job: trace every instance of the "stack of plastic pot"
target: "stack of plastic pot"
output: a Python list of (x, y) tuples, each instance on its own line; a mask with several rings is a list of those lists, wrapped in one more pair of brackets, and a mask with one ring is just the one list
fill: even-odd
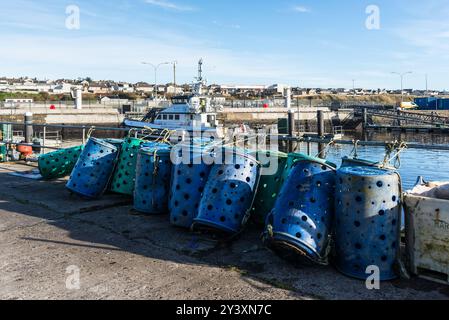
[(85, 146), (77, 146), (70, 148), (62, 149), (39, 156), (38, 165), (40, 173), (44, 179), (48, 180), (62, 178), (70, 175), (81, 153)]
[(69, 190), (84, 197), (93, 199), (101, 197), (106, 190), (111, 179), (119, 152), (117, 147), (100, 139), (90, 137), (73, 170), (70, 178), (66, 186)]

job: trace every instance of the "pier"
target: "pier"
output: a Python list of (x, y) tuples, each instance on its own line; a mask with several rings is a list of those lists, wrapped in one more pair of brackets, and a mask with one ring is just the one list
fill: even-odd
[[(331, 267), (295, 265), (280, 259), (260, 243), (260, 229), (250, 225), (236, 242), (224, 243), (171, 227), (167, 216), (146, 217), (133, 211), (128, 198), (109, 194), (100, 200), (81, 201), (64, 190), (65, 178), (50, 183), (11, 175), (34, 170), (35, 166), (2, 163), (0, 167), (1, 222), (0, 227), (0, 260), (8, 263), (0, 266), (3, 275), (0, 281), (0, 297), (4, 299), (44, 299), (48, 298), (69, 299), (291, 299), (309, 300), (320, 299), (446, 299), (449, 294), (448, 287), (418, 279), (393, 281), (381, 285), (382, 291), (366, 290), (364, 282), (345, 277)], [(66, 268), (79, 264), (82, 282), (80, 290), (66, 290)]]
[(362, 122), (364, 130), (380, 130), (406, 132), (419, 132), (440, 133), (445, 134), (449, 133), (449, 116), (444, 115), (431, 111), (410, 111), (386, 109), (385, 106), (372, 107), (368, 108), (364, 106), (353, 106), (354, 110), (354, 118), (358, 118)]

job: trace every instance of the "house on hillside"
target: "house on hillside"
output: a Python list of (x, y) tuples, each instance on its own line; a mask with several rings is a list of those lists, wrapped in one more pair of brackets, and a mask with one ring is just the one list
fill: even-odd
[(116, 96), (105, 96), (100, 99), (100, 103), (106, 105), (114, 105), (120, 106), (124, 104), (128, 104), (130, 100), (126, 99), (121, 99), (120, 97)]
[(145, 93), (153, 93), (154, 91), (154, 85), (151, 85), (145, 82), (139, 82), (134, 85), (135, 89), (136, 92)]
[(111, 90), (110, 86), (105, 82), (91, 82), (89, 85), (88, 93), (99, 94), (106, 94), (110, 92)]

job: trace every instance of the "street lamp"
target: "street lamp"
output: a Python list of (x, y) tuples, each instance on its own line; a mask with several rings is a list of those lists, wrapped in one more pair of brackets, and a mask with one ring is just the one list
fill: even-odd
[(173, 82), (175, 89), (175, 93), (176, 91), (176, 67), (178, 63), (176, 60), (170, 63), (173, 65)]
[(396, 75), (400, 76), (401, 82), (401, 102), (404, 102), (403, 91), (403, 82), (404, 78), (407, 74), (411, 74), (414, 72), (409, 71), (404, 73), (392, 72), (392, 74), (396, 74)]
[(155, 86), (155, 100), (157, 104), (158, 98), (158, 94), (157, 77), (157, 71), (161, 65), (167, 65), (171, 63), (169, 62), (164, 62), (157, 65), (151, 64), (153, 63), (146, 62), (142, 62), (142, 64), (147, 65), (149, 65), (153, 67), (154, 68)]

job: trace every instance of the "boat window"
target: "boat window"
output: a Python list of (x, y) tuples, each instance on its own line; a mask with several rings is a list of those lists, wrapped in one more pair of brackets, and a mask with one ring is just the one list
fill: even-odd
[(174, 116), (173, 115), (169, 115), (169, 120), (173, 120)]
[(175, 115), (175, 120), (180, 120), (180, 115)]
[(173, 98), (172, 101), (173, 104), (186, 104), (188, 102), (188, 98), (186, 97), (180, 97), (176, 98)]
[(163, 120), (167, 120), (167, 115), (163, 115)]

